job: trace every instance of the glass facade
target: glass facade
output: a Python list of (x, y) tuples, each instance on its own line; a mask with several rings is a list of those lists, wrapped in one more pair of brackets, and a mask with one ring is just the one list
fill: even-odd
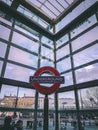
[[(33, 6), (37, 6), (38, 9), (45, 12), (51, 12), (50, 16), (56, 19), (58, 21), (53, 20), (53, 23), (48, 23), (47, 17), (43, 16), (41, 18), (40, 14), (36, 15), (36, 12), (33, 13), (33, 7), (31, 11), (22, 3), (16, 3), (14, 4), (15, 0), (5, 0), (0, 2), (0, 56), (0, 122), (0, 127), (3, 123), (5, 116), (11, 116), (15, 122), (19, 119), (23, 119), (23, 126), (24, 130), (32, 129), (35, 130), (45, 130), (45, 120), (48, 116), (47, 130), (98, 130), (98, 50), (98, 8), (93, 8), (98, 6), (98, 1), (95, 0), (91, 2), (90, 0), (85, 0), (85, 2), (81, 2), (77, 7), (73, 9), (72, 13), (68, 13), (59, 23), (58, 19), (63, 10), (67, 9), (68, 6), (74, 3), (74, 1), (62, 0), (61, 4), (59, 0), (55, 1), (55, 7), (52, 3), (52, 0), (48, 1), (40, 0), (34, 0), (35, 2)], [(56, 92), (49, 95), (42, 94), (35, 90), (34, 86), (29, 82), (29, 77), (34, 75), (38, 68), (46, 66), (49, 66), (57, 69), (60, 74), (60, 76), (64, 76), (65, 83), (60, 85)], [(11, 12), (9, 7), (13, 5), (16, 6), (16, 12)], [(48, 111), (49, 112), (45, 113), (45, 101), (48, 97), (48, 102), (47, 107)], [(50, 88), (51, 84), (41, 84), (42, 87), (49, 86)], [(9, 10), (8, 12), (2, 8), (2, 3), (5, 8)], [(32, 0), (31, 0), (26, 3), (33, 5)], [(74, 14), (77, 12), (76, 16)]]

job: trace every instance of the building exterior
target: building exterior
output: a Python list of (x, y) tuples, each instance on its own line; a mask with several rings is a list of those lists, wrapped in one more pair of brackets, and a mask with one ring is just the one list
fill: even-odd
[[(35, 103), (35, 97), (29, 97), (24, 94), (24, 97), (18, 97), (18, 98), (15, 96), (11, 96), (13, 95), (7, 96), (5, 95), (3, 99), (0, 100), (0, 107), (7, 107), (11, 108), (9, 107), (14, 108), (16, 106), (18, 108), (29, 108), (34, 109)], [(60, 98), (59, 101), (59, 109), (72, 109), (76, 106), (73, 104), (75, 104), (73, 99), (71, 98), (66, 99), (68, 98)], [(38, 108), (40, 109), (44, 109), (44, 97), (40, 97), (38, 101)], [(53, 102), (54, 102), (53, 98), (49, 98), (49, 109), (54, 109)]]

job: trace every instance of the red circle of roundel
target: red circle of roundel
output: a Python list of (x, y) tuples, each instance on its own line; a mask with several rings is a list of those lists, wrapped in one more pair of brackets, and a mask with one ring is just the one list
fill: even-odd
[[(53, 84), (52, 86), (48, 88), (44, 87), (44, 88), (40, 86), (38, 82), (36, 81), (34, 82), (33, 83), (33, 84), (36, 90), (38, 90), (40, 93), (45, 94), (50, 94), (56, 91), (60, 85), (60, 83), (58, 83), (58, 82)], [(55, 76), (59, 76), (60, 75), (58, 71), (55, 69), (51, 67), (46, 66), (44, 67), (43, 67), (39, 69), (35, 72), (34, 76), (39, 76), (41, 73), (46, 72), (48, 71), (53, 73)]]

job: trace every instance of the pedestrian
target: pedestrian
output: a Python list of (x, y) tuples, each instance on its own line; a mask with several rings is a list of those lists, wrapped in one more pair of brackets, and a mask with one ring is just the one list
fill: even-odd
[(14, 130), (23, 130), (23, 121), (22, 120), (18, 120), (15, 126)]
[(10, 116), (6, 116), (8, 117), (5, 117), (4, 121), (4, 125), (0, 128), (0, 130), (14, 130), (14, 126), (13, 128), (11, 124), (12, 118)]

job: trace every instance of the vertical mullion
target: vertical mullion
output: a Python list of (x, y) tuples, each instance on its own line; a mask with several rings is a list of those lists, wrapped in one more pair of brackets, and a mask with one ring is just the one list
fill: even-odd
[[(37, 119), (38, 105), (38, 99), (39, 95), (38, 91), (36, 91), (35, 96), (35, 105), (34, 118), (34, 122), (33, 129), (36, 130), (37, 130)], [(41, 37), (42, 37), (40, 33), (39, 40), (39, 44), (38, 57), (38, 64), (37, 68), (40, 68), (40, 64), (41, 60), (40, 62), (41, 56)]]
[[(58, 115), (58, 94), (56, 93), (54, 94), (55, 106), (55, 130), (59, 130), (59, 126)], [(56, 63), (56, 42), (54, 38), (54, 67), (57, 68)], [(56, 31), (55, 28), (55, 24), (53, 27), (53, 33), (57, 32)]]
[(1, 73), (1, 77), (4, 77), (6, 67), (9, 53), (10, 49), (10, 45), (11, 47), (10, 43), (12, 39), (13, 31), (13, 30), (15, 23), (15, 19), (12, 24), (11, 33), (10, 31), (9, 39), (7, 45), (7, 47), (4, 61)]
[(82, 125), (81, 124), (79, 111), (80, 109), (79, 104), (78, 91), (76, 85), (76, 78), (74, 68), (74, 62), (72, 52), (72, 48), (70, 40), (71, 42), (71, 36), (70, 35), (72, 34), (69, 33), (69, 42), (70, 56), (71, 61), (72, 73), (73, 80), (74, 88), (75, 99), (76, 105), (76, 112), (77, 116), (76, 114), (77, 118), (78, 126), (78, 130), (82, 130)]

